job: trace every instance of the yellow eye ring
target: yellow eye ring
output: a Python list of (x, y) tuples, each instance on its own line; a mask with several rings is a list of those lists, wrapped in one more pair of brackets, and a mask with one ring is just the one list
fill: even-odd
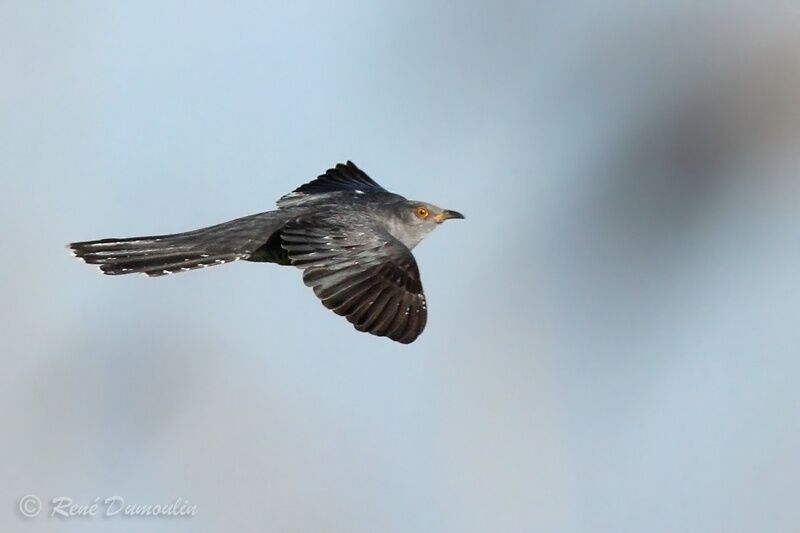
[(424, 219), (428, 217), (429, 216), (429, 212), (427, 208), (421, 206), (417, 208), (416, 207), (415, 214), (419, 219)]

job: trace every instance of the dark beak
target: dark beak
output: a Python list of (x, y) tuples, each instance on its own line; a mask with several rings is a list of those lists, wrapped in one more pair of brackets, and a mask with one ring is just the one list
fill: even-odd
[(446, 220), (453, 219), (465, 219), (464, 215), (456, 211), (448, 210), (443, 210), (439, 215), (435, 215), (434, 218), (438, 223), (440, 223)]

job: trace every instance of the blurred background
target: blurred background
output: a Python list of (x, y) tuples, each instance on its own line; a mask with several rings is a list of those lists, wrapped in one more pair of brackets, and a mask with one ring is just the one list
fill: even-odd
[[(798, 166), (800, 131), (800, 8), (799, 2), (405, 2), (361, 3), (54, 2), (6, 0), (0, 4), (0, 182), (2, 197), (0, 440), (0, 531), (531, 532), (794, 532), (800, 530), (800, 390), (800, 224)], [(68, 241), (183, 231), (274, 208), (274, 199), (349, 158), (391, 191), (463, 211), (468, 220), (445, 225), (416, 249), (430, 308), (427, 332), (410, 347), (360, 333), (321, 306), (294, 269), (258, 264), (239, 264), (163, 278), (105, 277), (68, 256)], [(180, 497), (198, 507), (192, 518), (50, 518), (48, 500), (63, 495), (85, 505), (114, 494), (136, 504), (167, 504)], [(16, 505), (28, 493), (46, 502), (41, 517), (23, 519)]]

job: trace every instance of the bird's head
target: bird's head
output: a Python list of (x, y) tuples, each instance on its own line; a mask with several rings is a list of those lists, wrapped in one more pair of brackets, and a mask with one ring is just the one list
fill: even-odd
[(405, 201), (394, 207), (399, 222), (392, 233), (408, 247), (413, 248), (429, 233), (445, 220), (454, 219), (465, 219), (464, 215), (456, 211), (444, 209), (430, 203), (418, 201)]

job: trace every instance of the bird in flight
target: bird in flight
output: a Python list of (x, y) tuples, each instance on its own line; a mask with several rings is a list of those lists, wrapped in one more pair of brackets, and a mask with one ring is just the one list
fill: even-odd
[(73, 254), (109, 275), (140, 273), (155, 277), (242, 260), (290, 265), (303, 270), (303, 279), (327, 308), (344, 317), (358, 330), (406, 344), (413, 342), (424, 330), (427, 319), (427, 308), (417, 264), (411, 250), (444, 220), (465, 218), (460, 212), (442, 209), (428, 202), (412, 201), (384, 189), (348, 160), (277, 200), (278, 209), (183, 233), (118, 239), (114, 238), (72, 243), (68, 246)]

